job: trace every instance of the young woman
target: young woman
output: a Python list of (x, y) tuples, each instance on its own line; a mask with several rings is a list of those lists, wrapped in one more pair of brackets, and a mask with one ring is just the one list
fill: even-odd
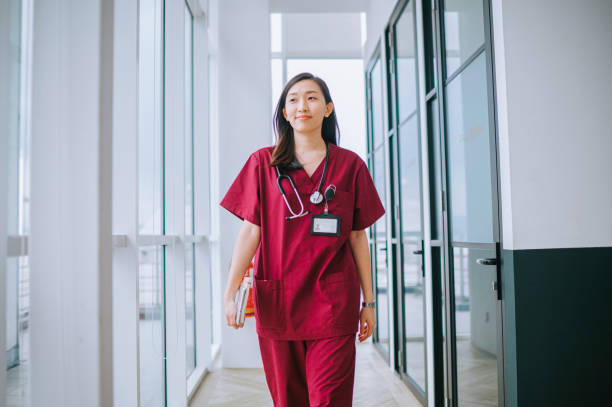
[[(291, 79), (286, 85), (277, 104), (274, 120), (277, 142), (276, 146), (262, 148), (251, 155), (222, 200), (221, 205), (244, 221), (234, 249), (224, 300), (226, 323), (237, 330), (235, 295), (251, 259), (255, 253), (253, 289), (257, 332), (267, 382), (275, 406), (351, 406), (355, 367), (355, 332), (361, 342), (371, 336), (375, 325), (374, 301), (372, 292), (369, 248), (365, 230), (385, 213), (365, 163), (355, 153), (337, 146), (337, 122), (331, 97), (325, 81), (308, 73), (302, 73)], [(364, 295), (360, 310), (360, 287)]]

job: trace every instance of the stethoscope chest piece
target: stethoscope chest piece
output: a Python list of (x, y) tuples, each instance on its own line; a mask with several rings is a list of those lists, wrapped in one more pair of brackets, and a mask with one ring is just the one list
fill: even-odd
[(314, 204), (320, 204), (323, 200), (323, 195), (317, 190), (310, 195), (310, 201)]

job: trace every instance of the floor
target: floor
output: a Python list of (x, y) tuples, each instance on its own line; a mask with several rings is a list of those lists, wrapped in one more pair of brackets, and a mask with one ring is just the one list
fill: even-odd
[[(370, 341), (357, 345), (356, 371), (353, 406), (370, 407), (420, 406), (420, 404), (398, 377), (394, 375), (376, 350)], [(263, 369), (224, 369), (219, 367), (218, 363), (207, 376), (192, 400), (189, 407), (203, 407), (207, 406), (226, 407), (242, 405), (246, 406), (269, 407), (273, 406), (267, 387)]]

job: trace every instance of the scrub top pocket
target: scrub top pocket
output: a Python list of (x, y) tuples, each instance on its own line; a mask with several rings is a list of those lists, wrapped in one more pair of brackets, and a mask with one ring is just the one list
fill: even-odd
[(336, 326), (345, 326), (358, 329), (359, 313), (360, 285), (356, 277), (349, 273), (349, 269), (344, 271), (331, 273), (326, 279), (321, 281), (321, 287), (327, 301), (331, 306), (332, 313), (331, 318)]
[(277, 329), (284, 329), (286, 325), (285, 322), (285, 308), (283, 284), (281, 280), (256, 280), (254, 282), (254, 302), (257, 322), (262, 328)]

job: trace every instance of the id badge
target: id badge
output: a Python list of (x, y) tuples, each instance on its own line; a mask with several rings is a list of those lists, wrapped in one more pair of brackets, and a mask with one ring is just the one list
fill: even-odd
[(340, 216), (333, 215), (328, 213), (327, 214), (323, 214), (313, 215), (311, 217), (311, 229), (310, 231), (311, 235), (324, 236), (340, 236)]

